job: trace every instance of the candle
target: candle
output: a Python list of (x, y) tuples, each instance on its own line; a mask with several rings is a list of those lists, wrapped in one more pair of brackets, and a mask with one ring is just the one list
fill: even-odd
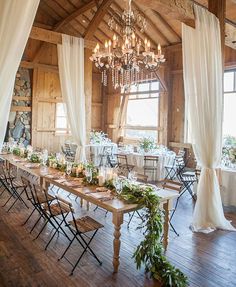
[(148, 51), (150, 51), (150, 47), (151, 45), (149, 40), (147, 43), (147, 47)]
[(108, 51), (110, 54), (111, 50), (111, 44), (112, 46), (111, 40), (109, 40), (108, 45)]
[(117, 38), (115, 33), (113, 36), (113, 48), (116, 48), (116, 42)]
[(161, 46), (159, 42), (158, 47), (158, 56), (161, 56)]
[(105, 41), (105, 49), (107, 53), (108, 51), (108, 43), (109, 42)]
[(135, 35), (136, 34), (132, 33), (132, 47), (135, 47)]
[(145, 46), (145, 52), (147, 52), (147, 41), (146, 37), (144, 42)]
[(103, 185), (105, 181), (105, 179), (104, 174), (103, 176), (102, 174), (98, 176), (98, 182), (99, 186), (103, 186)]
[(109, 180), (107, 181), (112, 180), (113, 176), (113, 169), (112, 168), (108, 168), (106, 172), (106, 180)]

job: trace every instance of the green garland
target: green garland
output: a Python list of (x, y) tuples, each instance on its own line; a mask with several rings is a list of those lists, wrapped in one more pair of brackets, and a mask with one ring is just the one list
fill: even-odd
[(144, 209), (145, 213), (143, 218), (144, 220), (137, 229), (144, 229), (144, 239), (138, 246), (133, 255), (137, 268), (140, 269), (141, 265), (144, 264), (146, 272), (150, 274), (151, 277), (158, 280), (163, 286), (172, 287), (184, 287), (188, 286), (188, 282), (187, 278), (179, 269), (174, 267), (167, 259), (164, 254), (164, 252), (160, 238), (162, 234), (163, 218), (163, 214), (159, 207), (160, 203), (159, 198), (153, 191), (152, 186), (131, 184), (127, 181), (124, 181), (123, 189), (119, 197), (129, 203), (133, 203), (137, 204)]
[(21, 152), (19, 147), (14, 147), (13, 151), (12, 152), (14, 155), (19, 156), (21, 155)]

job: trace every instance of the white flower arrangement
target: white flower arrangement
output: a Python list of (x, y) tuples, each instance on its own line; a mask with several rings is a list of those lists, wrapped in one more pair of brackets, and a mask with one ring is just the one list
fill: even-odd
[(111, 141), (103, 131), (94, 131), (94, 130), (90, 132), (90, 143), (93, 144), (102, 144), (111, 142)]

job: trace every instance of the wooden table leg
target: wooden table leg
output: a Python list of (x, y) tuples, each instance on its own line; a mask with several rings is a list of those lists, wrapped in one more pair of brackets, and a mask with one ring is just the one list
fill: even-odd
[(168, 199), (166, 203), (164, 203), (163, 207), (165, 212), (164, 219), (164, 226), (163, 230), (164, 228), (163, 241), (163, 246), (165, 251), (167, 250), (168, 242), (169, 225), (169, 205), (170, 203)]
[(123, 222), (123, 213), (113, 213), (114, 234), (113, 247), (113, 263), (114, 273), (116, 273), (118, 272), (119, 264), (120, 264), (119, 260), (120, 256), (119, 257), (120, 249), (120, 245), (121, 243), (120, 238), (121, 234), (120, 229)]
[(87, 210), (88, 212), (90, 208), (90, 204), (88, 200), (87, 202)]

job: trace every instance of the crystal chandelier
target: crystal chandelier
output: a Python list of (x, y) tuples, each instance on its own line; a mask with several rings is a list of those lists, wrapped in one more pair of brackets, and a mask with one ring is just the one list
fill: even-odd
[(109, 28), (114, 31), (113, 39), (105, 42), (103, 50), (101, 49), (99, 44), (97, 43), (90, 60), (94, 62), (96, 67), (102, 72), (102, 82), (104, 86), (107, 86), (108, 73), (111, 73), (112, 84), (115, 89), (120, 87), (125, 90), (128, 90), (132, 84), (137, 84), (141, 81), (153, 78), (153, 74), (157, 71), (160, 66), (165, 60), (164, 56), (161, 51), (161, 47), (158, 43), (157, 53), (151, 50), (151, 45), (149, 40), (145, 39), (144, 43), (136, 34), (136, 29), (138, 26), (142, 34), (146, 29), (146, 19), (141, 15), (139, 11), (133, 11), (131, 7), (131, 0), (128, 0), (128, 7), (122, 14), (116, 13), (109, 19), (108, 24)]

